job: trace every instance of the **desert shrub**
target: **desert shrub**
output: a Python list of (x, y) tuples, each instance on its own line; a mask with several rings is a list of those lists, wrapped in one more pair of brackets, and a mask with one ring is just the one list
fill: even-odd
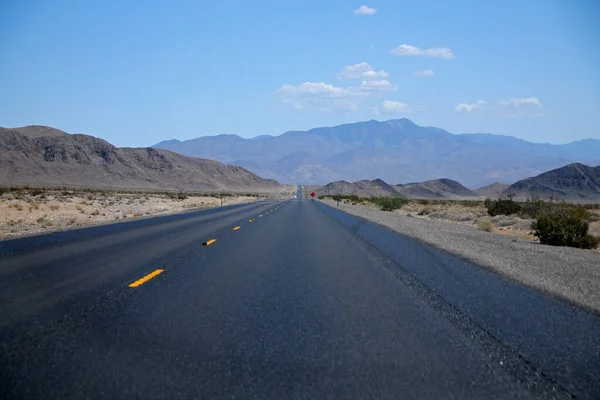
[(52, 211), (58, 211), (56, 210), (60, 209), (60, 205), (58, 204), (52, 204), (49, 206)]
[(516, 217), (501, 215), (496, 216), (491, 218), (491, 222), (496, 226), (501, 227), (505, 227), (514, 225), (516, 223), (517, 219)]
[(100, 213), (101, 212), (97, 209), (93, 211), (90, 215), (98, 216)]
[(477, 219), (475, 222), (478, 228), (479, 229), (483, 231), (491, 232), (494, 230), (494, 226), (490, 218), (488, 217), (484, 217)]
[(552, 207), (553, 203), (552, 201), (546, 202), (542, 200), (537, 197), (532, 197), (521, 204), (521, 209), (518, 213), (520, 217), (527, 218), (531, 218), (535, 219), (539, 213), (548, 211)]
[(374, 204), (380, 205), (382, 211), (392, 211), (396, 209), (400, 209), (406, 202), (405, 198), (397, 197), (382, 197), (378, 198), (375, 198), (371, 200)]
[(0, 187), (0, 195), (2, 195), (8, 192), (9, 190), (8, 188), (4, 187)]
[(41, 189), (37, 188), (31, 191), (31, 195), (34, 196), (38, 196), (43, 194), (45, 192)]
[(418, 213), (418, 215), (422, 216), (431, 214), (434, 210), (433, 208), (429, 206), (424, 206)]
[(578, 206), (572, 206), (565, 203), (559, 203), (549, 209), (539, 213), (537, 220), (532, 225), (534, 236), (538, 238), (542, 244), (557, 246), (565, 246), (589, 249), (598, 247), (599, 239), (589, 234), (589, 223), (585, 220), (590, 213), (584, 207)]
[(507, 197), (502, 198), (495, 200), (489, 199), (489, 198), (484, 201), (484, 206), (486, 207), (487, 211), (490, 216), (505, 215), (511, 215), (519, 213), (521, 210), (521, 206), (518, 202), (514, 201), (512, 195)]

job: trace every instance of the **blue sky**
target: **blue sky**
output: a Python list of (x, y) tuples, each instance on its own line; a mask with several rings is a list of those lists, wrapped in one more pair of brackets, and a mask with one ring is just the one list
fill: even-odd
[(119, 146), (147, 146), (168, 138), (188, 139), (204, 135), (231, 133), (246, 137), (373, 119), (409, 118), (421, 125), (437, 126), (455, 133), (485, 132), (510, 135), (537, 142), (563, 143), (589, 137), (600, 138), (600, 27), (596, 22), (600, 14), (600, 2), (595, 0), (415, 1), (225, 1), (47, 1), (3, 0), (0, 9), (0, 126), (48, 125), (74, 133), (86, 133), (103, 138)]

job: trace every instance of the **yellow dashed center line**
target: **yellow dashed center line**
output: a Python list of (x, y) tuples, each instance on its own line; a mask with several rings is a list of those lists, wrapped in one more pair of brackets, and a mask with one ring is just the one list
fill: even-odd
[(260, 216), (259, 214), (259, 217), (263, 217), (262, 213)]
[(161, 269), (158, 269), (145, 276), (130, 284), (129, 287), (133, 288), (141, 285), (163, 272), (165, 271)]
[(203, 243), (203, 245), (208, 246), (216, 242), (216, 239), (212, 239), (208, 240), (209, 241)]
[(237, 226), (232, 229), (235, 231), (236, 231), (240, 229), (242, 227), (239, 226)]
[(253, 221), (253, 219), (250, 219), (249, 222), (252, 223)]

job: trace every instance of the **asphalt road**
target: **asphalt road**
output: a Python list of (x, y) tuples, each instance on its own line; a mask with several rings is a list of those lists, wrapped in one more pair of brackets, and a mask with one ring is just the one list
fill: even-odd
[[(594, 398), (598, 393), (588, 367), (582, 374), (584, 384), (572, 389), (515, 350), (449, 304), (393, 260), (309, 199), (249, 204), (53, 234), (0, 243), (0, 399), (130, 399), (431, 399), (564, 398)], [(592, 347), (582, 361), (595, 368), (597, 348)], [(412, 262), (407, 247), (405, 263)], [(472, 303), (478, 299), (465, 296)]]

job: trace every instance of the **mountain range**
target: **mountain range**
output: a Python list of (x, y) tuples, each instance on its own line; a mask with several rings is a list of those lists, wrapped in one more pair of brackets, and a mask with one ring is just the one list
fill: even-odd
[(551, 197), (576, 202), (600, 202), (600, 166), (592, 167), (576, 163), (543, 173), (537, 176), (524, 179), (510, 185), (497, 182), (471, 191), (460, 183), (449, 179), (442, 179), (406, 184), (390, 185), (381, 179), (371, 180), (363, 180), (355, 182), (339, 181), (332, 182), (322, 187), (312, 189), (317, 196), (334, 195), (355, 195), (363, 198), (376, 197), (399, 196), (410, 199), (449, 200), (475, 200), (485, 198), (497, 198), (507, 196), (512, 196), (520, 200), (536, 197), (547, 199)]
[(54, 128), (35, 126), (11, 129), (0, 128), (0, 185), (16, 185), (79, 186), (101, 188), (156, 189), (198, 191), (263, 192), (293, 191), (273, 180), (264, 179), (239, 166), (226, 165), (216, 161), (185, 156), (167, 150), (147, 148), (118, 148), (101, 139), (86, 135), (78, 134), (70, 135)]
[(206, 136), (184, 141), (173, 139), (161, 142), (151, 147), (165, 149), (189, 156), (210, 158), (226, 163), (239, 165), (261, 176), (287, 183), (314, 184), (321, 185), (338, 180), (353, 181), (380, 178), (387, 182), (403, 183), (447, 178), (460, 182), (468, 187), (487, 185), (497, 181), (512, 182), (572, 163), (578, 162), (596, 165), (600, 164), (600, 140), (588, 139), (563, 145), (532, 143), (514, 137), (488, 134), (453, 134), (439, 128), (419, 126), (406, 118), (380, 122), (374, 120), (331, 127), (317, 128), (306, 131), (292, 131), (276, 136), (245, 139), (235, 135)]
[(394, 185), (390, 185), (379, 178), (371, 181), (365, 180), (354, 182), (340, 181), (332, 182), (314, 191), (317, 196), (334, 195), (355, 195), (362, 198), (376, 197), (399, 196), (410, 199), (428, 199), (433, 200), (452, 199), (456, 200), (467, 199), (478, 199), (479, 195), (470, 190), (459, 183), (449, 179), (442, 179), (416, 183)]

